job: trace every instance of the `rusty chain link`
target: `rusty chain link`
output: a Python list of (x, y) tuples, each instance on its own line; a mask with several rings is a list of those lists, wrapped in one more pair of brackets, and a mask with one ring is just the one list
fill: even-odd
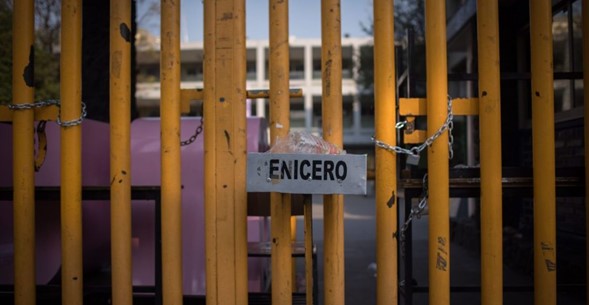
[[(377, 147), (393, 152), (397, 154), (404, 154), (416, 156), (422, 151), (431, 146), (435, 140), (439, 138), (447, 129), (449, 133), (449, 138), (448, 142), (449, 148), (449, 159), (452, 159), (454, 154), (452, 146), (453, 146), (454, 139), (452, 134), (453, 128), (452, 98), (448, 95), (447, 110), (448, 114), (446, 119), (444, 123), (433, 135), (428, 138), (421, 144), (417, 146), (412, 147), (408, 149), (403, 147), (390, 145), (377, 139), (372, 136), (372, 140)], [(407, 125), (407, 121), (398, 122), (395, 126), (395, 128), (399, 129), (403, 128)]]
[(422, 179), (422, 192), (420, 201), (416, 207), (412, 207), (409, 215), (401, 227), (399, 231), (399, 241), (401, 245), (401, 252), (404, 257), (405, 255), (405, 234), (409, 226), (414, 219), (420, 219), (427, 205), (428, 195), (428, 177), (427, 172)]
[(62, 127), (70, 127), (80, 125), (87, 116), (86, 104), (82, 102), (81, 105), (81, 114), (79, 118), (67, 121), (61, 121), (61, 105), (59, 100), (55, 99), (46, 100), (32, 103), (14, 104), (8, 104), (7, 107), (12, 111), (28, 110), (29, 109), (39, 108), (56, 105), (60, 110), (56, 120), (57, 124)]
[(203, 116), (201, 116), (200, 121), (200, 123), (195, 130), (194, 134), (187, 140), (182, 141), (180, 142), (181, 146), (186, 146), (192, 144), (198, 137), (202, 132), (203, 130)]

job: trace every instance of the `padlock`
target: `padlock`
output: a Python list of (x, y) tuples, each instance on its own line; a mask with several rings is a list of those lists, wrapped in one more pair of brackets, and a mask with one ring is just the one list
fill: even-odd
[(420, 155), (418, 154), (408, 154), (407, 157), (406, 162), (408, 165), (417, 166), (418, 166), (420, 159)]

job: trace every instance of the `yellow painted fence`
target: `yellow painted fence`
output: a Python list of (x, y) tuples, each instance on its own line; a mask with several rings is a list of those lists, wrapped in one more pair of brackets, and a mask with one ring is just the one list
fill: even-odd
[[(204, 90), (180, 90), (180, 1), (163, 1), (161, 5), (161, 122), (162, 276), (164, 305), (183, 304), (182, 280), (180, 114), (188, 99), (204, 99), (206, 271), (206, 296), (208, 304), (246, 304), (248, 299), (247, 282), (246, 135), (245, 98), (270, 97), (270, 136), (272, 142), (289, 132), (289, 98), (302, 95), (300, 91), (289, 88), (289, 0), (270, 0), (270, 86), (269, 91), (246, 90), (245, 0), (204, 1)], [(397, 153), (389, 148), (397, 144), (396, 116), (427, 116), (428, 130), (406, 138), (407, 142), (420, 143), (433, 136), (449, 116), (445, 1), (425, 0), (427, 99), (402, 99), (396, 109), (395, 57), (393, 0), (374, 0), (374, 46), (375, 140), (383, 145), (376, 145), (376, 215), (377, 305), (397, 303), (398, 296), (398, 211), (385, 203), (397, 200)], [(499, 21), (497, 0), (478, 0), (477, 21), (478, 42), (479, 98), (454, 100), (454, 115), (479, 115), (480, 124), (481, 188), (481, 231), (482, 305), (503, 304), (501, 128), (499, 65)], [(534, 280), (536, 304), (556, 304), (556, 267), (547, 269), (546, 256), (552, 263), (556, 261), (554, 114), (551, 23), (551, 0), (530, 1), (531, 77), (534, 184)], [(34, 0), (14, 1), (13, 107), (0, 107), (0, 119), (13, 122), (14, 172), (14, 199), (15, 305), (35, 305), (35, 202), (33, 122), (45, 117), (55, 119), (55, 107), (17, 107), (21, 104), (33, 103), (34, 89), (20, 74), (28, 63), (29, 49), (34, 40)], [(81, 117), (82, 0), (63, 0), (61, 16), (61, 202), (62, 292), (63, 304), (83, 304), (81, 189), (81, 124), (63, 124)], [(120, 178), (122, 182), (111, 186), (112, 300), (115, 305), (132, 303), (130, 131), (131, 44), (119, 34), (121, 25), (131, 25), (131, 0), (111, 0), (110, 47), (110, 88), (111, 176)], [(444, 130), (427, 146), (429, 185), (429, 304), (450, 304), (450, 256), (448, 131)], [(343, 148), (342, 96), (341, 0), (321, 0), (322, 129), (325, 140)], [(345, 304), (344, 201), (343, 195), (327, 195), (324, 199), (324, 305)], [(293, 265), (291, 255), (291, 195), (273, 193), (271, 197), (272, 277), (272, 304), (291, 304), (293, 289)], [(589, 1), (583, 1), (583, 22), (585, 33), (589, 32)], [(585, 80), (589, 72), (589, 60), (584, 60)], [(584, 54), (589, 53), (589, 43), (584, 40)]]

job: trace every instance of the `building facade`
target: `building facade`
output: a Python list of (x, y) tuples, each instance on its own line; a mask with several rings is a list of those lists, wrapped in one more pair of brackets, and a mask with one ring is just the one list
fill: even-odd
[[(362, 48), (372, 48), (372, 38), (342, 38), (342, 78), (344, 146), (372, 146), (371, 137), (374, 132), (374, 104), (370, 89), (365, 90), (359, 80), (360, 58)], [(291, 99), (290, 121), (292, 130), (303, 130), (320, 134), (322, 125), (321, 112), (321, 95), (322, 91), (321, 74), (321, 39), (306, 39), (290, 38), (290, 78), (291, 88), (301, 88), (304, 97)], [(140, 116), (159, 116), (160, 84), (160, 56), (157, 44), (138, 47), (137, 54), (137, 89), (136, 96)], [(248, 40), (246, 44), (246, 55), (247, 89), (269, 89), (269, 40)], [(181, 85), (182, 89), (203, 88), (203, 42), (193, 42), (181, 44)], [(267, 99), (248, 100), (247, 116), (269, 117), (269, 103)], [(191, 114), (200, 116), (200, 102), (194, 102)]]

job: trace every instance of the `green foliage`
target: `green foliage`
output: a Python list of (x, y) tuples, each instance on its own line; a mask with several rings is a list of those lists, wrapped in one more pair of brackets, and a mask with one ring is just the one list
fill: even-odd
[[(48, 28), (41, 27), (36, 29), (35, 56), (34, 79), (35, 77), (35, 101), (53, 98), (59, 98), (59, 56), (53, 52), (53, 47), (56, 43), (59, 26), (59, 22), (46, 22), (45, 24)], [(12, 30), (12, 7), (10, 2), (4, 1), (0, 1), (0, 39), (3, 43), (0, 46), (0, 104), (12, 103), (12, 39), (13, 35)], [(45, 11), (45, 14), (55, 14), (54, 10), (50, 13)], [(38, 10), (37, 21), (41, 18)], [(45, 0), (40, 2), (58, 2)]]
[(425, 31), (425, 11), (424, 0), (396, 0), (394, 6), (395, 30), (397, 39), (405, 35), (405, 31), (410, 28), (414, 29), (417, 40), (422, 39)]
[(48, 51), (42, 48), (40, 43), (36, 41), (35, 48), (35, 100), (37, 101), (49, 99), (58, 99), (60, 95), (59, 74), (60, 67), (59, 60), (59, 56)]
[[(415, 34), (416, 41), (423, 41), (424, 30), (425, 26), (424, 9), (424, 0), (394, 0), (395, 37), (390, 38), (400, 42), (405, 37), (407, 29), (413, 29)], [(374, 71), (374, 62), (373, 47), (369, 46), (360, 48), (360, 57), (359, 78), (356, 82), (365, 89), (370, 91), (373, 87)], [(362, 30), (368, 35), (373, 36), (374, 32), (374, 23), (372, 18), (366, 23), (361, 23)], [(404, 68), (405, 65), (403, 56), (401, 56), (401, 67), (397, 68)]]
[[(413, 28), (417, 37), (422, 38), (424, 34), (425, 23), (424, 10), (424, 0), (395, 0), (394, 5), (395, 39), (398, 40), (404, 36), (406, 29)], [(360, 26), (365, 33), (371, 36), (374, 34), (374, 23), (371, 17), (366, 24), (361, 21)]]
[(12, 84), (11, 86), (12, 78), (12, 13), (10, 7), (4, 1), (0, 1), (0, 41), (5, 42), (0, 45), (0, 104), (10, 103), (12, 97)]
[(60, 95), (59, 80), (60, 65), (59, 60), (59, 55), (54, 51), (54, 47), (58, 45), (59, 39), (59, 33), (61, 24), (60, 19), (60, 0), (35, 0), (35, 20), (36, 26), (35, 37), (35, 101), (50, 99), (58, 99)]
[(360, 47), (359, 67), (358, 72), (359, 79), (357, 79), (357, 83), (364, 89), (372, 89), (374, 80), (374, 47), (371, 45), (365, 46)]

